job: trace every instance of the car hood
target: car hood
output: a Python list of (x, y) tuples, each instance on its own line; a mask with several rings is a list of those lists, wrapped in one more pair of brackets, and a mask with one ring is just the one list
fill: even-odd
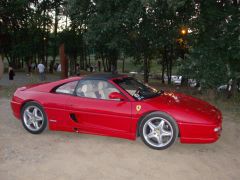
[(186, 122), (197, 123), (206, 123), (215, 124), (221, 121), (221, 113), (217, 108), (202, 100), (184, 94), (178, 93), (168, 92), (164, 92), (164, 93), (156, 97), (149, 99), (148, 99), (144, 101), (159, 109), (171, 114), (173, 117), (180, 121)]

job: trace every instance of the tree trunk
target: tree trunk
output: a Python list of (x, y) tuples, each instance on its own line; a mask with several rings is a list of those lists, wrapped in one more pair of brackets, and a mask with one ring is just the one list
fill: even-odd
[(170, 66), (171, 62), (170, 64), (171, 59), (168, 53), (168, 50), (166, 46), (164, 46), (164, 50), (163, 57), (165, 65), (165, 70), (166, 68), (167, 74), (168, 84), (171, 84), (171, 79)]
[(125, 71), (125, 55), (123, 58), (122, 69), (122, 73), (126, 72)]
[(57, 37), (58, 21), (58, 16), (59, 12), (58, 5), (55, 1), (56, 5), (55, 3), (55, 15), (54, 30), (54, 36), (53, 51), (53, 60), (51, 62), (49, 71), (52, 73), (53, 72), (53, 68), (56, 60), (57, 52)]
[(4, 65), (3, 60), (3, 56), (4, 55), (0, 54), (0, 80), (2, 78), (4, 71)]
[(105, 60), (106, 64), (105, 62), (106, 66), (106, 71), (109, 72), (111, 71), (111, 64), (108, 56)]
[(102, 51), (101, 55), (102, 63), (104, 71), (105, 73), (106, 71), (106, 67), (103, 53)]
[(89, 65), (90, 68), (92, 66), (89, 64), (88, 63), (86, 52), (84, 49), (84, 55), (83, 53), (84, 57), (84, 63), (85, 61), (84, 65), (85, 63), (85, 69), (87, 64), (88, 65)]
[(46, 17), (45, 19), (46, 13), (46, 7), (44, 4), (44, 10), (43, 15), (44, 19), (43, 24), (43, 28), (42, 41), (43, 45), (42, 43), (42, 51), (43, 49), (42, 54), (42, 63), (46, 65), (45, 61), (46, 47), (46, 39), (45, 35), (46, 31), (45, 33), (46, 29), (46, 19), (45, 21)]
[(171, 84), (171, 81), (172, 77), (171, 79), (172, 75), (172, 68), (173, 54), (173, 45), (171, 45), (170, 51), (170, 55), (168, 63), (169, 63), (169, 65), (168, 72), (169, 70), (168, 74), (169, 74), (168, 80), (168, 84)]
[(88, 58), (88, 63), (91, 64), (90, 51), (87, 47), (86, 45), (86, 49)]
[(83, 48), (81, 48), (80, 53), (80, 69), (85, 69), (84, 61)]
[[(87, 53), (85, 44), (83, 44), (83, 50), (84, 54), (83, 52), (84, 56), (84, 61), (86, 66), (88, 64), (90, 68), (91, 65), (89, 64), (88, 63), (87, 57)], [(83, 43), (84, 43), (84, 42), (83, 41)]]
[(164, 79), (165, 71), (165, 62), (164, 61), (166, 60), (163, 60), (162, 65), (162, 75), (161, 76), (163, 85), (165, 83)]
[(60, 57), (61, 69), (61, 78), (63, 79), (68, 77), (68, 59), (66, 57), (64, 50), (64, 44), (61, 44), (59, 50)]
[(111, 71), (113, 74), (117, 73), (117, 59), (114, 58), (116, 57), (112, 57), (111, 62)]
[(149, 74), (148, 69), (149, 71), (148, 64), (148, 59), (146, 55), (144, 55), (144, 82), (147, 83), (148, 83)]
[(76, 70), (77, 56), (77, 51), (75, 51), (75, 53), (73, 55), (73, 68), (72, 66), (73, 69), (72, 70), (73, 74), (76, 74)]
[(164, 48), (166, 59), (167, 74), (168, 78), (168, 84), (171, 84), (172, 76), (172, 66), (173, 52), (173, 47), (171, 44), (170, 49), (170, 53), (169, 50), (168, 51), (166, 47), (164, 47)]
[[(23, 69), (24, 69), (24, 58), (19, 59), (18, 57), (17, 62), (18, 63), (16, 63), (18, 68)], [(28, 59), (27, 58), (25, 64), (27, 64)], [(22, 63), (21, 64), (21, 62), (22, 62)], [(28, 69), (28, 68), (27, 67), (27, 69)]]
[(46, 41), (45, 44), (45, 58), (46, 70), (47, 72), (48, 66), (48, 47), (49, 49), (48, 42), (48, 35), (47, 33), (47, 37), (45, 41)]

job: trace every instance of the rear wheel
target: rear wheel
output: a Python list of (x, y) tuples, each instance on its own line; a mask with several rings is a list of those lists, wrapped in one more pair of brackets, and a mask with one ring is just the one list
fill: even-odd
[(139, 129), (140, 134), (141, 138), (146, 145), (153, 149), (160, 150), (166, 149), (167, 148), (171, 146), (175, 141), (178, 135), (178, 127), (175, 121), (172, 117), (165, 113), (159, 112), (155, 112), (147, 115), (141, 122)]
[(21, 115), (22, 123), (25, 129), (31, 133), (34, 134), (38, 134), (42, 132), (46, 128), (47, 124), (47, 118), (45, 113), (42, 107), (38, 104), (34, 102), (27, 102), (23, 107), (21, 111)]

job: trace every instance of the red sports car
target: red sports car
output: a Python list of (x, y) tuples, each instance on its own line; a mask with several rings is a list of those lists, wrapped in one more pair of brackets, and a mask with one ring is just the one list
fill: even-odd
[(222, 127), (222, 116), (219, 110), (206, 102), (183, 94), (159, 91), (138, 81), (134, 78), (123, 75), (111, 74), (94, 74), (86, 76), (70, 78), (53, 82), (26, 86), (17, 89), (12, 99), (11, 104), (12, 109), (15, 116), (22, 121), (24, 128), (31, 133), (35, 134), (39, 134), (47, 127), (51, 130), (57, 130), (111, 136), (135, 140), (139, 135), (145, 144), (154, 149), (162, 150), (167, 148), (173, 144), (179, 136), (181, 143), (212, 143), (219, 139)]

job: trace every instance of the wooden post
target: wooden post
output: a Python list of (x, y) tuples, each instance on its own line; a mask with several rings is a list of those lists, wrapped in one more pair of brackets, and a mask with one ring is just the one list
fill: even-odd
[(59, 48), (60, 59), (61, 69), (61, 79), (67, 78), (68, 76), (68, 60), (65, 54), (64, 48), (64, 44), (61, 44)]

